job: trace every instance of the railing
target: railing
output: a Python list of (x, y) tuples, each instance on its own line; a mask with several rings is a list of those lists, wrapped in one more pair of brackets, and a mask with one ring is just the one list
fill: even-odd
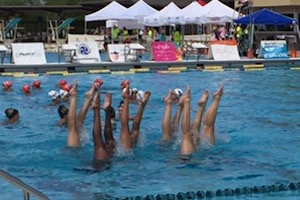
[(24, 198), (24, 200), (29, 200), (30, 198), (30, 194), (31, 194), (41, 200), (49, 200), (49, 198), (42, 193), (38, 191), (30, 186), (26, 184), (19, 179), (0, 169), (0, 177), (8, 182), (12, 183), (13, 184), (19, 188), (23, 190)]

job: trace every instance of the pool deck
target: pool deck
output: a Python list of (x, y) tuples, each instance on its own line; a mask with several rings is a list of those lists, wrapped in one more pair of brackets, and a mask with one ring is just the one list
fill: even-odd
[(230, 60), (218, 61), (205, 59), (184, 61), (180, 62), (164, 62), (146, 61), (134, 62), (114, 63), (110, 62), (88, 63), (50, 63), (42, 65), (36, 65), (28, 64), (21, 65), (6, 63), (0, 64), (0, 72), (2, 75), (12, 73), (26, 73), (33, 74), (46, 73), (50, 74), (83, 73), (110, 73), (129, 74), (137, 72), (148, 72), (175, 73), (183, 71), (194, 70), (220, 71), (233, 70), (261, 70), (271, 68), (281, 68), (300, 69), (300, 58), (272, 59), (253, 59), (243, 58), (240, 60)]

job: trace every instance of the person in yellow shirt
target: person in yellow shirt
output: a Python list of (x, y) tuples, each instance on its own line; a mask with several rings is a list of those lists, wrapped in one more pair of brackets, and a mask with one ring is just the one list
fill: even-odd
[(126, 27), (123, 27), (123, 43), (130, 43), (131, 42), (131, 38), (130, 40), (128, 29), (127, 31)]
[(175, 42), (177, 46), (180, 46), (182, 41), (182, 37), (180, 31), (177, 29), (173, 32), (172, 37), (173, 41)]
[(118, 43), (119, 41), (119, 29), (117, 25), (114, 25), (112, 31), (112, 38), (114, 43)]

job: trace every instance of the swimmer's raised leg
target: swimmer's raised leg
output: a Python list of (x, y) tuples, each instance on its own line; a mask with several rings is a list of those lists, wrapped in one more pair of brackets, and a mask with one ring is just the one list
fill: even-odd
[(202, 119), (203, 113), (208, 100), (209, 92), (206, 90), (205, 90), (201, 98), (199, 99), (198, 104), (198, 109), (192, 125), (191, 131), (192, 131), (194, 144), (195, 148), (198, 144), (199, 142), (199, 135)]
[(176, 132), (178, 132), (178, 128), (181, 115), (181, 114), (183, 110), (183, 106), (182, 104), (178, 104), (178, 108), (176, 114), (175, 113), (174, 117), (172, 121), (171, 128), (172, 135)]
[(204, 134), (206, 134), (209, 138), (209, 140), (211, 144), (215, 144), (214, 126), (217, 114), (217, 110), (223, 93), (223, 85), (221, 85), (217, 91), (213, 94), (213, 101), (209, 108), (208, 109), (205, 115), (204, 124)]
[(101, 126), (100, 107), (100, 96), (98, 92), (94, 95), (96, 95), (96, 97), (92, 105), (92, 108), (94, 112), (93, 134), (94, 150), (94, 161), (102, 160), (106, 160), (110, 157), (109, 156), (105, 148), (105, 146), (103, 142), (101, 130)]
[(134, 119), (132, 127), (131, 136), (133, 145), (135, 145), (137, 143), (140, 130), (140, 124), (143, 116), (143, 112), (146, 105), (150, 97), (151, 93), (150, 91), (146, 91), (144, 95), (142, 100), (141, 101), (138, 111)]
[(67, 146), (72, 147), (79, 147), (80, 145), (80, 139), (78, 131), (76, 124), (76, 115), (77, 97), (78, 89), (77, 80), (74, 80), (73, 86), (72, 87), (69, 93), (70, 97), (71, 97), (70, 106), (68, 114), (68, 133)]
[(96, 84), (92, 84), (90, 89), (86, 92), (85, 97), (86, 95), (85, 100), (79, 113), (77, 116), (77, 124), (79, 131), (82, 128), (84, 120), (85, 120), (88, 109), (89, 108), (91, 104), (96, 90), (95, 85)]
[(104, 133), (106, 146), (106, 150), (111, 154), (112, 154), (115, 147), (115, 142), (112, 131), (111, 114), (111, 108), (112, 110), (111, 104), (112, 98), (112, 94), (108, 93), (106, 95), (105, 101), (103, 107), (104, 110), (106, 114), (105, 122)]
[(122, 93), (123, 101), (123, 110), (121, 114), (121, 139), (122, 145), (125, 150), (128, 150), (132, 148), (132, 141), (129, 130), (129, 86), (127, 85), (124, 92)]
[(162, 130), (163, 134), (162, 137), (163, 141), (167, 141), (171, 139), (172, 138), (171, 127), (171, 114), (172, 104), (171, 95), (171, 91), (170, 89), (167, 97), (166, 95), (163, 99), (165, 103), (165, 110), (163, 119), (162, 124)]
[(190, 129), (190, 89), (188, 85), (187, 88), (185, 95), (184, 93), (181, 98), (179, 103), (183, 105), (183, 109), (182, 128), (182, 132), (181, 151), (181, 155), (188, 155), (194, 152), (194, 147), (193, 140)]

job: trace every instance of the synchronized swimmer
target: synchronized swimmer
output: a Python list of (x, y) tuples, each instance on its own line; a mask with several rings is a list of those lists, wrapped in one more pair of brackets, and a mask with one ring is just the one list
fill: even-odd
[[(93, 111), (94, 115), (93, 120), (93, 128), (94, 158), (95, 168), (99, 168), (99, 163), (105, 162), (109, 161), (114, 154), (116, 147), (116, 143), (113, 134), (116, 114), (114, 109), (111, 104), (112, 102), (112, 93), (106, 93), (104, 103), (102, 107), (100, 105), (100, 89), (104, 82), (100, 79), (96, 79), (91, 85), (90, 89), (86, 93), (84, 102), (78, 114), (77, 111), (78, 83), (75, 79), (72, 85), (68, 84), (64, 79), (58, 82), (59, 91), (53, 90), (49, 91), (48, 94), (52, 100), (51, 106), (59, 105), (58, 110), (60, 118), (58, 122), (60, 126), (64, 125), (68, 126), (67, 146), (71, 148), (81, 148), (81, 134), (84, 122), (90, 107)], [(181, 148), (180, 153), (183, 157), (194, 153), (200, 142), (200, 134), (204, 135), (213, 146), (215, 143), (215, 123), (220, 100), (223, 94), (223, 85), (221, 84), (219, 88), (213, 95), (213, 99), (204, 116), (203, 127), (201, 130), (202, 119), (209, 95), (209, 93), (206, 89), (198, 101), (198, 108), (193, 122), (190, 121), (191, 99), (191, 90), (188, 85), (185, 92), (178, 88), (173, 90), (169, 89), (168, 95), (163, 98), (165, 105), (165, 110), (162, 121), (162, 141), (170, 141), (174, 138), (174, 134), (179, 131), (180, 121), (181, 119)], [(150, 98), (152, 92), (148, 91), (137, 90), (137, 88), (130, 89), (130, 80), (124, 80), (121, 84), (122, 100), (118, 108), (121, 126), (120, 137), (122, 148), (126, 151), (131, 150), (137, 144), (140, 132), (140, 127), (143, 116), (144, 110)], [(5, 112), (7, 119), (7, 123), (15, 123), (19, 118), (19, 111), (14, 108), (7, 108)], [(138, 109), (136, 115), (132, 117), (129, 116), (129, 103), (138, 103)], [(4, 81), (2, 87), (3, 91), (8, 92), (12, 91), (13, 82), (9, 81)], [(26, 95), (30, 94), (30, 85), (26, 84), (22, 86), (21, 91)], [(39, 80), (32, 83), (32, 89), (41, 89), (41, 83)], [(100, 110), (102, 109), (105, 113), (104, 126), (102, 135), (102, 127)], [(175, 103), (178, 107), (173, 119), (171, 111)], [(129, 127), (129, 120), (133, 120), (131, 130)], [(60, 103), (69, 103), (69, 108)]]

